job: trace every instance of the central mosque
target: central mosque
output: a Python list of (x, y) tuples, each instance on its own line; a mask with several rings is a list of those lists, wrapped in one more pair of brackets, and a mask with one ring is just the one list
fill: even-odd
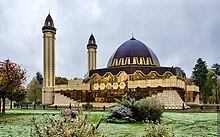
[(160, 63), (155, 53), (146, 45), (132, 36), (132, 38), (126, 41), (118, 47), (109, 59), (106, 68), (96, 68), (97, 52), (98, 47), (93, 33), (89, 38), (87, 46), (88, 66), (88, 71), (83, 79), (68, 80), (68, 84), (64, 85), (55, 85), (55, 40), (56, 28), (54, 27), (54, 23), (49, 13), (46, 19), (43, 28), (42, 26), (43, 38), (43, 76), (44, 78), (42, 92), (42, 104), (52, 104), (61, 105), (73, 103), (77, 104), (90, 103), (94, 105), (98, 105), (107, 104), (111, 105), (115, 102), (115, 98), (120, 99), (124, 94), (128, 94), (129, 96), (138, 100), (144, 98), (155, 98), (163, 104), (168, 109), (180, 109), (188, 104), (199, 104), (199, 88), (194, 85), (186, 85), (186, 76), (183, 71), (175, 67), (166, 67), (160, 66)]

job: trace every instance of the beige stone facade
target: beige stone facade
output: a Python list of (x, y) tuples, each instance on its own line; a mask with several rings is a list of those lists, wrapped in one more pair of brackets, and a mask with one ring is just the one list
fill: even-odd
[(96, 49), (94, 48), (89, 48), (88, 51), (88, 70), (91, 70), (96, 69)]
[(53, 104), (54, 102), (54, 95), (55, 77), (55, 38), (56, 30), (54, 27), (54, 25), (51, 17), (50, 14), (47, 17), (47, 18), (42, 29), (43, 35), (43, 73), (44, 79), (43, 79), (42, 98), (42, 102), (46, 104)]

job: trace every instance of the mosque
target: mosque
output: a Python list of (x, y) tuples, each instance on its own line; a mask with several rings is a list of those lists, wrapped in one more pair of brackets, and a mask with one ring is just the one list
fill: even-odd
[(49, 13), (46, 19), (44, 25), (42, 28), (43, 38), (43, 74), (42, 103), (51, 105), (55, 104), (60, 105), (75, 103), (79, 104), (88, 103), (95, 105), (109, 104), (110, 105), (114, 104), (115, 98), (120, 99), (125, 93), (138, 100), (144, 98), (155, 98), (159, 101), (164, 104), (165, 108), (170, 109), (179, 109), (190, 104), (199, 104), (199, 88), (194, 85), (186, 85), (186, 76), (183, 71), (175, 67), (166, 67), (160, 66), (160, 62), (154, 52), (146, 45), (133, 37), (121, 44), (112, 55), (109, 60), (106, 68), (96, 68), (97, 52), (97, 45), (93, 33), (89, 38), (87, 46), (88, 66), (88, 71), (82, 79), (68, 80), (68, 84), (64, 85), (55, 85), (55, 40), (56, 28), (54, 27), (54, 23)]

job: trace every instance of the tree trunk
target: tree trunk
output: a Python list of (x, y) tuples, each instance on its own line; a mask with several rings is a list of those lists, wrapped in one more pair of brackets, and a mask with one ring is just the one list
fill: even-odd
[(2, 98), (0, 98), (0, 114), (1, 112), (1, 104)]
[(12, 109), (12, 100), (9, 101), (11, 101), (10, 105), (10, 109)]
[(203, 92), (203, 104), (207, 104), (207, 97), (205, 92)]
[(5, 108), (6, 102), (5, 101), (5, 97), (3, 95), (2, 100), (3, 105), (2, 108), (2, 113), (5, 114)]

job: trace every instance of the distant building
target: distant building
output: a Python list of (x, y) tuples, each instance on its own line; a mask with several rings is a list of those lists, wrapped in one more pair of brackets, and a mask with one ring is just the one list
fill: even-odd
[(87, 46), (88, 52), (88, 72), (83, 79), (79, 79), (69, 80), (67, 85), (55, 85), (55, 40), (56, 28), (54, 27), (54, 23), (49, 13), (42, 28), (43, 36), (43, 76), (44, 78), (42, 92), (42, 104), (56, 104), (60, 105), (72, 103), (83, 103), (88, 102), (101, 105), (102, 104), (114, 103), (116, 98), (120, 99), (126, 93), (134, 98), (139, 99), (150, 97), (154, 97), (164, 104), (165, 108), (176, 109), (181, 108), (183, 105), (187, 107), (187, 103), (199, 103), (199, 87), (192, 85), (186, 85), (186, 75), (182, 70), (172, 67), (162, 67), (155, 53), (146, 45), (133, 37), (122, 44), (112, 55), (109, 60), (106, 68), (97, 69), (96, 62), (97, 46), (95, 38), (92, 33), (89, 38)]

